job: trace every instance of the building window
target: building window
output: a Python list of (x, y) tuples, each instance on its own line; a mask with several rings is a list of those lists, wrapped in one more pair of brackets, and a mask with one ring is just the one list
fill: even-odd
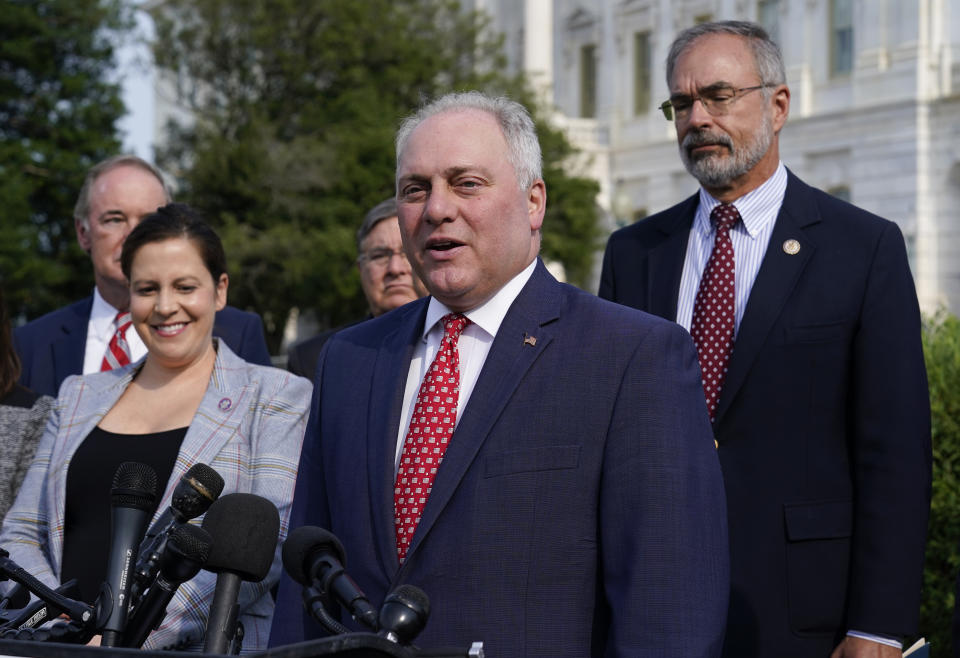
[(830, 0), (830, 21), (831, 47), (830, 51), (831, 75), (836, 76), (849, 74), (853, 67), (853, 13), (852, 0)]
[(651, 88), (650, 34), (646, 32), (634, 33), (634, 115), (640, 115), (647, 114), (650, 106)]
[(580, 47), (580, 116), (586, 118), (596, 118), (596, 93), (597, 89), (596, 78), (596, 45), (591, 44)]
[(779, 20), (780, 0), (759, 0), (758, 5), (758, 23), (765, 29), (772, 40), (779, 44), (780, 40)]

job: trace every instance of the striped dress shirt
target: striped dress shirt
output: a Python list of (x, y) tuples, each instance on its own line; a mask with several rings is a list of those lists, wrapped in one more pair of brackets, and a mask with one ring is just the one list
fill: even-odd
[[(730, 232), (734, 250), (735, 272), (735, 337), (738, 332), (752, 286), (762, 263), (778, 213), (782, 205), (787, 184), (787, 170), (781, 161), (774, 174), (760, 186), (732, 202), (743, 219)], [(676, 321), (689, 331), (691, 327), (694, 305), (701, 277), (712, 252), (716, 231), (710, 219), (711, 210), (721, 203), (701, 187), (699, 203), (690, 232), (680, 285)]]

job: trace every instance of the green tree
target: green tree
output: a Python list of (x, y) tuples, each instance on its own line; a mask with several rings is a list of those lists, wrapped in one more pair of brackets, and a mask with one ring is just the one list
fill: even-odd
[(941, 658), (950, 658), (952, 620), (955, 602), (955, 584), (960, 565), (960, 441), (960, 320), (955, 316), (942, 311), (924, 321), (923, 343), (930, 391), (933, 456), (933, 488), (925, 566), (920, 631), (931, 643), (932, 655)]
[(87, 258), (76, 244), (71, 211), (88, 166), (118, 151), (115, 123), (124, 112), (117, 83), (108, 79), (114, 67), (114, 39), (131, 25), (130, 17), (121, 0), (0, 0), (0, 205), (0, 270), (11, 314), (33, 317), (89, 294), (94, 282)]
[[(501, 37), (493, 34), (484, 15), (465, 11), (453, 0), (168, 0), (157, 11), (156, 62), (179, 85), (178, 94), (196, 118), (190, 125), (171, 126), (169, 147), (160, 154), (161, 163), (178, 176), (183, 187), (179, 197), (203, 209), (221, 231), (231, 265), (230, 303), (260, 311), (265, 319), (272, 348), (276, 350), (290, 308), (311, 309), (329, 326), (362, 316), (365, 306), (354, 264), (354, 233), (365, 211), (393, 192), (394, 162), (393, 135), (400, 119), (426, 99), (450, 90), (476, 88), (507, 94), (532, 106), (523, 79), (507, 76)], [(544, 239), (544, 254), (562, 261), (574, 282), (585, 283), (597, 240), (596, 183), (567, 175), (559, 165), (573, 151), (562, 135), (539, 121), (545, 156), (549, 216)]]

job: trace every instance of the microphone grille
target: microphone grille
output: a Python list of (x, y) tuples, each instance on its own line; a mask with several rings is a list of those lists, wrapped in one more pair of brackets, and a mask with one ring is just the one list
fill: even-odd
[(171, 500), (171, 506), (183, 521), (198, 517), (208, 509), (214, 500), (218, 498), (224, 487), (224, 479), (211, 467), (202, 463), (193, 465), (181, 478), (174, 490)]
[(283, 544), (282, 551), (282, 559), (285, 570), (295, 581), (305, 586), (311, 585), (311, 574), (307, 573), (307, 560), (316, 552), (332, 553), (342, 565), (345, 561), (345, 550), (339, 539), (332, 533), (322, 528), (315, 526), (302, 526), (292, 530)]
[(208, 560), (213, 544), (213, 539), (207, 531), (198, 526), (186, 524), (176, 528), (171, 534), (169, 541), (184, 556), (203, 564)]
[(211, 505), (203, 519), (202, 526), (213, 538), (213, 547), (204, 569), (214, 572), (228, 571), (240, 575), (243, 580), (250, 582), (259, 582), (268, 575), (276, 550), (280, 525), (279, 514), (274, 504), (265, 498), (250, 493), (232, 493), (221, 497)]
[(113, 506), (149, 510), (153, 508), (156, 500), (157, 476), (153, 468), (148, 465), (136, 462), (122, 462), (116, 471), (113, 480), (111, 492), (111, 502)]
[(404, 604), (408, 607), (421, 612), (424, 617), (429, 616), (430, 606), (429, 596), (420, 588), (410, 584), (401, 584), (388, 595), (387, 599), (397, 601)]

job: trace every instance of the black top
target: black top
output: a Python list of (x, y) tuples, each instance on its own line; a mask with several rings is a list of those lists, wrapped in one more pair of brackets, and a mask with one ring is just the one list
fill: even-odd
[[(111, 488), (115, 472), (121, 463), (129, 461), (139, 462), (151, 466), (157, 474), (158, 489), (156, 498), (158, 503), (171, 476), (179, 449), (187, 431), (187, 427), (147, 434), (118, 434), (96, 427), (80, 445), (69, 464), (67, 476), (64, 540), (61, 583), (73, 578), (78, 580), (82, 601), (93, 604), (105, 577), (111, 538)], [(157, 509), (155, 504), (150, 514)]]
[(26, 408), (31, 408), (40, 396), (36, 393), (16, 383), (13, 388), (4, 396), (0, 400), (0, 405), (19, 407)]

